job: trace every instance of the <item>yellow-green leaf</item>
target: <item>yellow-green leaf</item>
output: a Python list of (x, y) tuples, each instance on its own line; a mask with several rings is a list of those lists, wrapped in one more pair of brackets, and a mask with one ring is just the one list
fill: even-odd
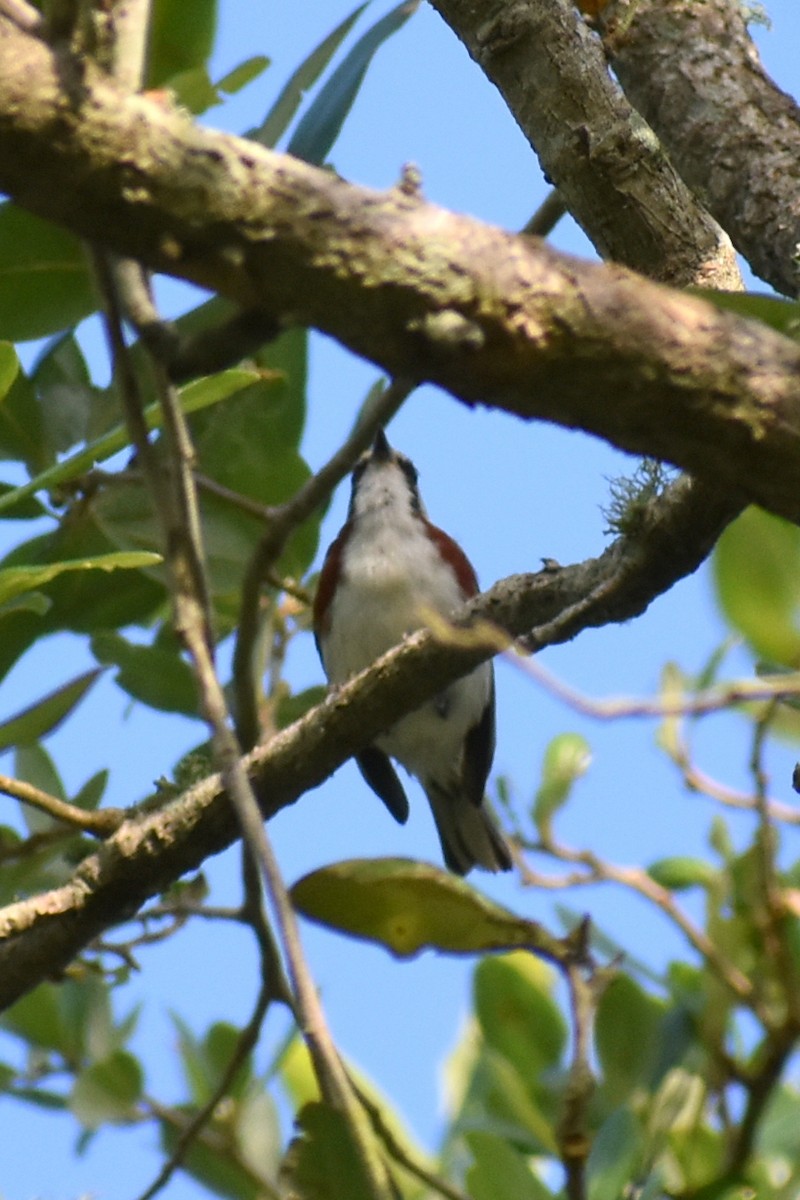
[(800, 628), (796, 619), (800, 595), (800, 528), (755, 507), (750, 507), (724, 531), (716, 547), (713, 560), (717, 596), (724, 614), (732, 626), (745, 637), (758, 656), (778, 664), (795, 668), (800, 666)]
[(374, 860), (349, 860), (316, 870), (295, 883), (291, 896), (299, 911), (313, 920), (350, 935), (380, 943), (398, 957), (412, 956), (427, 948), (461, 955), (526, 946), (546, 955), (559, 956), (560, 944), (536, 923), (523, 919), (489, 899), (463, 880), (432, 865), (404, 859), (391, 858)]
[(110, 571), (120, 569), (134, 569), (155, 565), (162, 561), (161, 556), (153, 552), (114, 552), (96, 557), (78, 560), (71, 560), (30, 567), (10, 567), (0, 570), (0, 604), (4, 604), (24, 593), (34, 591), (64, 572), (94, 570)]
[(557, 810), (565, 804), (575, 781), (586, 772), (591, 761), (591, 753), (588, 743), (581, 735), (574, 733), (563, 733), (553, 738), (546, 748), (542, 770), (542, 779), (535, 798), (533, 814), (538, 829), (546, 828)]
[(13, 746), (34, 742), (56, 728), (77, 705), (101, 673), (98, 668), (81, 675), (0, 724), (0, 751)]

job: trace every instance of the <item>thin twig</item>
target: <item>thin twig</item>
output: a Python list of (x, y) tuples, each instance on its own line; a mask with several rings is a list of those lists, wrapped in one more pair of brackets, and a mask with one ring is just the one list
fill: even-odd
[(544, 238), (549, 235), (568, 210), (560, 192), (554, 188), (547, 195), (544, 200), (522, 228), (521, 233)]
[[(757, 800), (750, 794), (735, 790), (714, 779), (690, 761), (688, 753), (675, 755), (670, 753), (670, 757), (680, 770), (685, 784), (688, 790), (705, 796), (726, 807), (753, 812), (757, 807)], [(772, 798), (767, 798), (765, 802), (766, 810), (770, 820), (784, 824), (800, 824), (800, 809)]]
[(24, 862), (42, 850), (58, 844), (74, 836), (71, 830), (65, 827), (61, 827), (34, 834), (20, 841), (7, 841), (5, 836), (0, 836), (0, 864), (14, 862)]
[(214, 374), (238, 363), (276, 338), (282, 332), (281, 325), (261, 311), (237, 310), (217, 325), (188, 334), (182, 334), (176, 323), (163, 319), (155, 306), (149, 286), (143, 286), (141, 277), (132, 272), (121, 278), (127, 316), (145, 346), (163, 365), (173, 383), (181, 383), (198, 376)]
[(592, 1142), (589, 1126), (588, 1110), (595, 1083), (590, 1064), (590, 1044), (600, 989), (593, 986), (592, 977), (586, 978), (583, 969), (576, 961), (567, 965), (564, 973), (569, 990), (573, 1033), (573, 1052), (565, 1089), (563, 1114), (558, 1129), (559, 1152), (565, 1172), (565, 1189), (568, 1200), (586, 1200), (586, 1166)]
[(119, 300), (114, 277), (102, 255), (98, 255), (98, 274), (107, 304), (106, 321), (116, 374), (120, 380), (131, 435), (141, 459), (162, 526), (172, 584), (176, 628), (193, 662), (199, 690), (201, 709), (211, 731), (214, 756), (249, 850), (261, 871), (286, 958), (291, 987), (292, 1002), (308, 1046), (323, 1098), (344, 1117), (375, 1199), (389, 1195), (387, 1171), (335, 1047), (303, 953), (295, 914), (246, 772), (242, 766), (240, 746), (230, 726), (226, 700), (214, 666), (210, 612), (194, 482), (191, 469), (192, 450), (184, 415), (163, 367), (154, 362), (154, 372), (165, 413), (165, 430), (171, 467), (166, 477), (161, 471), (148, 437), (142, 407), (122, 332)]
[[(794, 921), (787, 913), (778, 876), (776, 857), (778, 849), (778, 838), (772, 820), (767, 798), (768, 780), (763, 761), (764, 744), (779, 702), (773, 700), (755, 726), (751, 759), (751, 770), (755, 786), (755, 804), (759, 820), (755, 838), (755, 844), (762, 901), (755, 914), (755, 924), (760, 927), (766, 958), (774, 967), (780, 981), (786, 1011), (781, 1021), (782, 1033), (790, 1026), (796, 1036), (800, 1029), (800, 1002), (795, 954), (789, 942)], [(768, 1030), (776, 1033), (774, 1019)]]
[(0, 0), (0, 15), (4, 15), (21, 29), (30, 34), (38, 35), (42, 32), (44, 25), (44, 19), (42, 13), (24, 0)]
[(736, 704), (790, 699), (800, 696), (800, 672), (772, 677), (739, 680), (702, 691), (693, 696), (645, 698), (618, 697), (601, 700), (595, 700), (560, 680), (537, 660), (522, 660), (519, 656), (510, 654), (509, 661), (534, 679), (560, 700), (581, 714), (602, 720), (615, 720), (633, 717), (698, 716), (727, 709)]
[(254, 551), (243, 582), (233, 667), (233, 680), (236, 699), (236, 722), (238, 735), (244, 749), (249, 751), (259, 738), (259, 710), (261, 666), (256, 652), (262, 637), (262, 610), (261, 593), (264, 581), (273, 568), (293, 531), (324, 503), (377, 433), (391, 418), (413, 389), (413, 384), (404, 380), (395, 380), (366, 407), (350, 435), (324, 466), (284, 504), (274, 508), (269, 525)]
[(108, 808), (93, 812), (87, 811), (64, 801), (27, 782), (4, 775), (0, 775), (0, 791), (41, 811), (56, 820), (102, 839), (108, 837), (118, 829), (125, 819), (125, 812), (117, 808)]
[(151, 0), (124, 0), (113, 5), (110, 15), (111, 61), (111, 72), (119, 85), (132, 93), (140, 90), (145, 82), (147, 48), (151, 14)]
[[(733, 963), (728, 961), (711, 939), (691, 921), (669, 890), (659, 884), (641, 868), (621, 866), (607, 862), (589, 850), (574, 850), (550, 839), (546, 844), (529, 845), (528, 849), (546, 852), (560, 861), (578, 864), (586, 868), (586, 874), (575, 873), (562, 878), (557, 886), (570, 887), (600, 882), (615, 882), (635, 891), (652, 902), (664, 912), (681, 931), (694, 948), (739, 1000), (755, 1011), (761, 1020), (762, 1014), (751, 982)], [(530, 886), (538, 886), (539, 878), (522, 864), (522, 882)]]
[(759, 1069), (747, 1086), (747, 1099), (744, 1113), (736, 1131), (727, 1159), (725, 1178), (734, 1181), (739, 1181), (753, 1150), (761, 1118), (796, 1044), (797, 1030), (792, 1034), (787, 1031), (783, 1037), (771, 1040)]
[(197, 471), (195, 471), (195, 482), (198, 489), (225, 501), (232, 506), (264, 523), (270, 523), (273, 519), (275, 510), (273, 506), (263, 504), (218, 482), (218, 481)]

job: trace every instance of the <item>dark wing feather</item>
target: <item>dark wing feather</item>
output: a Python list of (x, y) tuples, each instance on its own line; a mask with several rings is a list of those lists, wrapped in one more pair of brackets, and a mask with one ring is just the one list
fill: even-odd
[(465, 739), (462, 764), (462, 779), (464, 792), (474, 805), (479, 806), (483, 800), (487, 780), (494, 756), (495, 746), (495, 709), (494, 676), (492, 671), (490, 696), (479, 721), (469, 730)]
[(407, 797), (388, 756), (372, 745), (354, 757), (364, 779), (381, 800), (398, 823), (405, 824), (409, 815), (409, 807)]

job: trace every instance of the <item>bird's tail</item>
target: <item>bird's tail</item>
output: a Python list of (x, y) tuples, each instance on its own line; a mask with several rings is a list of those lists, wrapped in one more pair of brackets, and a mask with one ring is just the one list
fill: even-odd
[(511, 851), (485, 802), (477, 806), (459, 789), (447, 790), (435, 784), (428, 784), (426, 791), (432, 810), (446, 866), (456, 874), (464, 875), (475, 865), (492, 872), (506, 871), (512, 868)]

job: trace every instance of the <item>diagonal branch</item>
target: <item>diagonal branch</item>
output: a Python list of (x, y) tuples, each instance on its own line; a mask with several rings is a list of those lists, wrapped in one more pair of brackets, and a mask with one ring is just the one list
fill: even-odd
[(0, 184), (26, 206), (158, 269), (182, 276), (292, 323), (315, 325), (395, 376), (435, 382), (469, 404), (479, 403), (593, 432), (622, 448), (667, 459), (727, 488), (746, 487), (749, 498), (793, 520), (800, 519), (800, 499), (794, 482), (800, 470), (800, 347), (764, 326), (718, 311), (698, 298), (662, 289), (621, 268), (582, 263), (523, 236), (513, 236), (425, 203), (407, 182), (385, 194), (349, 185), (332, 174), (235, 138), (197, 128), (184, 116), (143, 97), (126, 97), (84, 63), (79, 88), (66, 86), (78, 67), (0, 18)]
[[(0, 915), (0, 1008), (64, 966), (101, 931), (132, 916), (144, 901), (236, 839), (237, 826), (216, 774), (169, 803), (158, 797), (134, 809), (117, 833), (81, 863), (71, 880), (60, 888), (6, 907)], [(546, 643), (542, 630), (550, 623), (553, 641), (573, 636), (581, 629), (627, 619), (642, 612), (653, 598), (698, 566), (725, 523), (735, 515), (736, 504), (722, 502), (698, 482), (681, 479), (652, 505), (637, 535), (618, 538), (599, 558), (568, 567), (505, 579), (470, 604), (462, 614), (485, 618), (517, 637), (536, 627), (538, 644)], [(472, 637), (468, 646), (443, 643), (422, 630), (327, 698), (325, 702), (246, 757), (244, 763), (255, 784), (265, 815), (271, 815), (320, 783), (380, 731), (496, 651), (496, 636), (482, 643)], [(558, 625), (562, 613), (571, 615)]]

